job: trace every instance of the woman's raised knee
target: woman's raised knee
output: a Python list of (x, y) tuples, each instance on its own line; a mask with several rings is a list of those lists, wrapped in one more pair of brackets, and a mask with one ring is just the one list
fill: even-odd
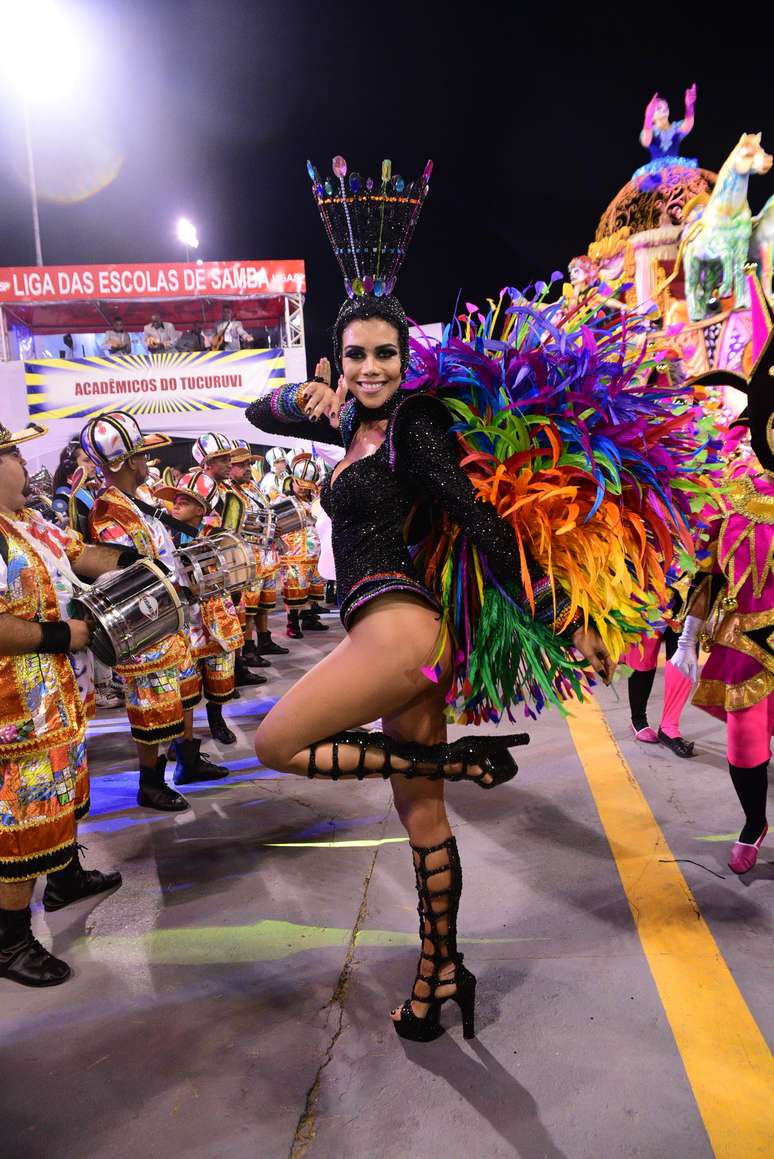
[(295, 753), (288, 751), (288, 746), (282, 744), (281, 739), (273, 728), (264, 721), (258, 728), (255, 737), (255, 751), (258, 759), (264, 767), (284, 772)]

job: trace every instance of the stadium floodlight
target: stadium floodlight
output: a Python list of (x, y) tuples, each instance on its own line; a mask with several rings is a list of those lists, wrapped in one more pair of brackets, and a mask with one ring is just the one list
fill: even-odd
[(184, 246), (186, 254), (186, 262), (190, 261), (190, 249), (198, 249), (199, 243), (196, 228), (187, 218), (181, 217), (177, 223), (177, 240)]

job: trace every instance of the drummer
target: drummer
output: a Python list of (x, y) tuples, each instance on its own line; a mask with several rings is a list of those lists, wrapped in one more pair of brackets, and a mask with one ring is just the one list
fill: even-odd
[[(248, 642), (243, 653), (249, 657), (253, 652), (259, 657), (280, 654), (288, 654), (289, 650), (273, 641), (269, 627), (268, 613), (276, 607), (276, 578), (279, 567), (279, 556), (272, 542), (264, 546), (255, 546), (255, 551), (258, 575), (254, 588), (246, 594), (246, 615), (245, 638)], [(253, 478), (252, 468), (254, 459), (249, 443), (243, 439), (234, 439), (231, 457), (230, 485), (245, 501), (248, 512), (268, 512), (268, 501)], [(257, 638), (252, 650), (248, 653), (254, 624)]]
[[(189, 637), (191, 650), (202, 680), (209, 726), (212, 737), (223, 744), (234, 744), (237, 738), (223, 719), (222, 705), (234, 697), (235, 656), (243, 644), (243, 632), (230, 593), (226, 592), (189, 605)], [(174, 544), (179, 547), (200, 537), (205, 518), (217, 500), (217, 489), (214, 480), (199, 468), (181, 477), (174, 486), (162, 485), (156, 487), (155, 495), (171, 505), (172, 515), (178, 524), (186, 524), (190, 529), (190, 533), (173, 533)]]
[(19, 445), (46, 432), (35, 423), (14, 434), (0, 423), (0, 689), (0, 784), (3, 788), (0, 815), (0, 976), (30, 986), (49, 986), (65, 982), (72, 972), (66, 963), (50, 954), (32, 935), (30, 903), (37, 876), (48, 875), (42, 905), (47, 912), (121, 886), (121, 874), (83, 870), (76, 845), (76, 823), (88, 813), (89, 793), (85, 739), (86, 717), (74, 674), (73, 659), (84, 672), (90, 629), (85, 621), (69, 619), (67, 606), (80, 577), (89, 580), (137, 561), (136, 551), (87, 545), (75, 531), (57, 527), (26, 506), (30, 483)]
[(284, 488), (289, 476), (287, 466), (289, 452), (283, 446), (273, 446), (268, 449), (265, 457), (268, 468), (260, 484), (261, 489), (270, 501), (285, 494)]
[[(193, 738), (193, 708), (201, 700), (201, 683), (184, 635), (180, 632), (135, 655), (116, 669), (126, 687), (126, 706), (131, 732), (137, 748), (139, 767), (138, 805), (162, 811), (181, 811), (188, 808), (187, 800), (165, 783), (166, 757), (158, 756), (161, 742), (173, 740), (177, 759), (174, 780), (177, 785), (226, 777), (228, 768), (212, 763), (200, 749), (201, 742)], [(165, 435), (143, 435), (132, 415), (116, 411), (92, 419), (81, 432), (81, 445), (105, 474), (106, 488), (95, 502), (89, 522), (94, 541), (135, 548), (140, 555), (160, 562), (174, 573), (176, 565), (173, 545), (168, 532), (158, 519), (143, 512), (134, 500), (148, 476), (147, 451), (170, 442)]]
[(319, 573), (319, 563), (321, 548), (320, 540), (316, 529), (316, 514), (314, 509), (319, 497), (320, 486), (324, 478), (324, 468), (321, 462), (308, 452), (297, 452), (290, 461), (290, 488), (293, 495), (303, 508), (307, 519), (305, 530), (307, 564), (308, 601), (300, 612), (301, 631), (325, 631), (329, 628), (320, 621), (320, 614), (325, 611), (323, 604), (325, 597), (325, 582)]
[(194, 463), (192, 469), (200, 468), (216, 483), (215, 501), (206, 520), (206, 527), (220, 530), (228, 525), (229, 530), (238, 531), (238, 526), (233, 526), (234, 516), (227, 518), (226, 507), (229, 496), (232, 492), (229, 483), (231, 468), (232, 441), (226, 436), (216, 432), (206, 432), (196, 439), (193, 445), (192, 452)]
[[(247, 509), (246, 502), (230, 484), (233, 443), (227, 436), (216, 432), (206, 432), (194, 442), (192, 454), (195, 462), (215, 483), (217, 489), (214, 505), (205, 520), (204, 534), (225, 528), (239, 534)], [(243, 651), (236, 657), (235, 674), (236, 687), (257, 686), (266, 683), (266, 677), (251, 671), (251, 667), (268, 667), (268, 662), (254, 650)], [(247, 628), (247, 617), (244, 592), (237, 606), (243, 627)], [(251, 636), (245, 635), (246, 643), (251, 642)]]

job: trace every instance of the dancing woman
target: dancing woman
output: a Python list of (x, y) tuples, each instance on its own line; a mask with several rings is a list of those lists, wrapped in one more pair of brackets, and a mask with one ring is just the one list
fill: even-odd
[[(401, 389), (409, 364), (409, 325), (399, 301), (388, 293), (409, 232), (392, 219), (382, 232), (399, 242), (381, 261), (394, 263), (380, 287), (375, 221), (361, 219), (356, 239), (347, 218), (350, 246), (336, 247), (340, 261), (354, 260), (354, 278), (346, 284), (353, 297), (343, 303), (335, 324), (334, 349), (341, 376), (337, 391), (329, 387), (324, 359), (313, 381), (281, 388), (248, 407), (247, 418), (263, 432), (343, 446), (346, 453), (323, 488), (321, 500), (333, 523), (333, 543), (345, 639), (287, 692), (264, 719), (256, 735), (256, 754), (264, 764), (292, 774), (332, 778), (390, 777), (397, 811), (410, 839), (419, 898), (421, 952), (411, 998), (391, 1014), (399, 1036), (424, 1041), (440, 1035), (439, 1006), (450, 998), (460, 1004), (466, 1038), (474, 1034), (475, 977), (464, 967), (456, 942), (456, 920), (462, 884), (461, 863), (444, 804), (444, 781), (465, 779), (488, 789), (511, 779), (518, 769), (508, 749), (527, 741), (523, 735), (470, 735), (447, 744), (444, 709), (456, 658), (447, 640), (429, 680), (444, 610), (415, 569), (408, 546), (446, 516), (474, 542), (503, 586), (522, 574), (517, 538), (491, 505), (477, 501), (473, 485), (460, 467), (446, 407), (435, 398)], [(560, 635), (606, 681), (614, 666), (597, 630), (568, 619), (569, 600), (540, 599), (543, 578), (535, 563), (529, 562), (537, 621)], [(393, 202), (407, 201), (411, 228), (427, 191), (428, 172), (407, 190), (392, 188)], [(358, 725), (381, 717), (382, 732), (357, 732)], [(361, 278), (371, 259), (376, 273)]]

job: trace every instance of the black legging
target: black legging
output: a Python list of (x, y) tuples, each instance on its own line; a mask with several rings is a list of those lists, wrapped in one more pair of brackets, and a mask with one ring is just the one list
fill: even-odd
[[(633, 671), (628, 681), (628, 692), (632, 725), (638, 731), (648, 726), (647, 711), (648, 702), (652, 689), (656, 672), (655, 668), (644, 671)], [(671, 659), (677, 648), (679, 636), (671, 627), (667, 627), (664, 634), (664, 640), (665, 652), (667, 660)]]

